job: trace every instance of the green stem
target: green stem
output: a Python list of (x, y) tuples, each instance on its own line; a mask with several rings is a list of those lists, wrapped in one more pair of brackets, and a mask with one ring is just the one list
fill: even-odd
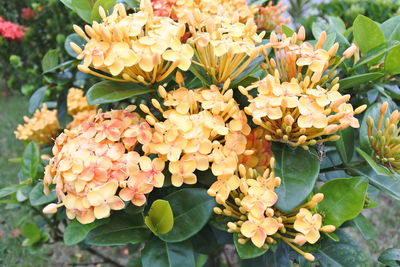
[(320, 172), (327, 172), (339, 170), (347, 170), (355, 167), (360, 166), (365, 164), (365, 161), (359, 161), (361, 162), (356, 162), (345, 164), (341, 164), (333, 166), (326, 168), (321, 169)]

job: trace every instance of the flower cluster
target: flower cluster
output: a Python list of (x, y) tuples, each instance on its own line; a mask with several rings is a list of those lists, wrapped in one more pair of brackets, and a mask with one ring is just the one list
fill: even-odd
[(173, 13), (172, 15), (173, 9), (173, 8), (176, 4), (177, 1), (175, 0), (152, 0), (151, 3), (153, 8), (154, 14), (154, 15), (158, 16), (169, 17), (174, 18), (172, 19), (177, 20), (177, 18)]
[[(336, 75), (335, 68), (347, 58), (351, 56), (355, 50), (354, 45), (345, 51), (342, 58), (336, 63), (337, 42), (328, 51), (322, 48), (326, 38), (326, 33), (322, 32), (315, 46), (307, 42), (303, 42), (304, 38), (304, 28), (300, 28), (299, 33), (289, 38), (284, 35), (280, 41), (272, 31), (269, 44), (265, 45), (263, 52), (266, 58), (266, 64), (261, 65), (266, 73), (266, 77), (246, 88), (239, 87), (240, 91), (249, 99), (250, 104), (245, 109), (246, 113), (252, 117), (254, 123), (263, 127), (268, 131), (266, 137), (267, 141), (283, 142), (295, 146), (302, 145), (306, 150), (309, 145), (313, 145), (320, 142), (337, 140), (340, 136), (334, 135), (326, 138), (318, 139), (320, 137), (333, 134), (348, 127), (359, 128), (359, 121), (353, 116), (364, 111), (366, 104), (354, 110), (352, 105), (348, 103), (351, 95), (341, 95), (339, 91), (339, 79)], [(273, 49), (275, 53), (274, 58), (268, 58), (266, 49)], [(255, 97), (249, 93), (254, 88), (258, 89)], [(328, 70), (331, 65), (335, 66)]]
[(46, 167), (44, 180), (45, 192), (49, 193), (49, 185), (56, 184), (54, 188), (61, 204), (50, 204), (44, 208), (44, 213), (53, 213), (61, 206), (65, 206), (67, 215), (71, 219), (75, 218), (83, 224), (91, 223), (96, 219), (104, 218), (110, 216), (110, 210), (119, 210), (125, 207), (124, 201), (130, 201), (137, 206), (143, 205), (146, 201), (145, 194), (151, 192), (154, 187), (162, 187), (164, 179), (162, 172), (164, 165), (164, 161), (158, 158), (152, 159), (145, 155), (141, 155), (134, 149), (139, 145), (147, 145), (152, 138), (152, 129), (138, 114), (132, 113), (130, 107), (125, 110), (114, 110), (109, 112), (96, 114), (80, 126), (66, 131), (56, 138), (53, 150), (54, 156)]
[(1, 16), (0, 19), (0, 37), (13, 41), (21, 41), (25, 34), (28, 29), (26, 27), (12, 23), (12, 22), (4, 20)]
[[(141, 5), (141, 11), (128, 15), (123, 4), (117, 4), (112, 14), (106, 16), (105, 11), (100, 7), (99, 11), (103, 20), (101, 23), (93, 22), (93, 26), (85, 25), (86, 34), (82, 29), (75, 25), (74, 30), (88, 42), (83, 50), (77, 45), (71, 42), (71, 47), (78, 53), (78, 59), (83, 59), (83, 63), (77, 67), (84, 72), (108, 79), (120, 81), (141, 83), (147, 85), (164, 80), (177, 68), (186, 71), (190, 68), (193, 50), (190, 45), (181, 43), (180, 38), (185, 34), (185, 25), (174, 22), (171, 18), (154, 16), (150, 0), (142, 0)], [(102, 74), (104, 73), (111, 74), (112, 76)]]
[(388, 108), (388, 102), (384, 102), (380, 108), (380, 112), (378, 121), (376, 127), (374, 120), (370, 115), (367, 119), (368, 136), (372, 148), (374, 152), (375, 160), (380, 163), (392, 170), (400, 174), (400, 158), (399, 147), (398, 145), (400, 140), (399, 135), (398, 125), (400, 121), (400, 114), (398, 110), (393, 111), (390, 115), (385, 118)]
[(74, 88), (70, 88), (68, 92), (67, 99), (67, 106), (68, 114), (72, 116), (73, 120), (67, 125), (67, 129), (71, 129), (79, 126), (88, 119), (92, 116), (96, 114), (97, 105), (88, 105), (86, 97), (84, 95), (84, 91), (80, 89)]
[(18, 125), (17, 130), (14, 132), (17, 139), (22, 140), (26, 140), (33, 141), (39, 144), (46, 144), (50, 143), (60, 130), (60, 125), (57, 116), (57, 110), (48, 110), (47, 105), (44, 103), (41, 109), (36, 110), (32, 118), (24, 117), (25, 124), (21, 125)]
[(244, 244), (250, 240), (256, 247), (268, 249), (269, 244), (275, 243), (278, 238), (286, 243), (308, 260), (313, 261), (314, 256), (301, 250), (298, 246), (303, 246), (306, 242), (313, 244), (317, 242), (320, 237), (320, 231), (331, 232), (335, 230), (335, 227), (331, 225), (322, 226), (322, 217), (320, 214), (311, 212), (314, 208), (323, 198), (323, 194), (319, 193), (313, 196), (311, 200), (305, 204), (287, 213), (281, 211), (274, 206), (278, 199), (278, 195), (273, 190), (279, 186), (281, 181), (279, 177), (275, 177), (273, 166), (275, 158), (271, 158), (270, 163), (270, 167), (266, 168), (262, 175), (251, 168), (246, 169), (243, 165), (239, 165), (238, 171), (229, 178), (230, 187), (228, 191), (228, 197), (224, 196), (221, 199), (220, 192), (216, 193), (212, 186), (208, 191), (211, 196), (216, 196), (217, 203), (224, 207), (222, 210), (219, 206), (214, 208), (215, 213), (227, 216), (232, 218), (236, 221), (226, 223), (230, 232), (236, 232), (238, 235), (238, 242)]
[(206, 171), (211, 161), (211, 171), (216, 176), (232, 175), (238, 166), (238, 155), (246, 154), (252, 151), (246, 150), (246, 137), (250, 132), (246, 116), (233, 98), (233, 91), (229, 87), (228, 81), (221, 89), (214, 85), (209, 88), (203, 88), (192, 90), (182, 87), (167, 93), (163, 87), (159, 87), (159, 92), (163, 100), (164, 110), (159, 102), (153, 98), (152, 104), (158, 111), (162, 113), (163, 119), (159, 120), (151, 113), (149, 108), (144, 105), (140, 106), (143, 112), (147, 113), (146, 119), (148, 123), (154, 126), (155, 130), (151, 143), (143, 147), (147, 153), (157, 153), (161, 157), (169, 161), (169, 170), (172, 175), (171, 181), (174, 186), (180, 186), (184, 184), (195, 184), (197, 180), (194, 170)]
[(274, 6), (272, 2), (270, 2), (264, 7), (260, 6), (255, 14), (255, 21), (257, 25), (259, 30), (271, 31), (274, 30), (283, 25), (290, 23), (290, 19), (286, 19), (281, 15), (287, 10), (287, 6), (283, 6), (282, 2), (279, 2), (276, 6), (275, 4)]
[(29, 20), (35, 17), (36, 15), (36, 13), (30, 8), (22, 8), (21, 13), (21, 18), (25, 20)]

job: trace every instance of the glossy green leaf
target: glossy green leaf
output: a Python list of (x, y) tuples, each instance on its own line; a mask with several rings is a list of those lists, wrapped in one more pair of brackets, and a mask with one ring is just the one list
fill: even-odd
[(396, 75), (400, 73), (400, 59), (399, 61), (400, 55), (400, 44), (389, 51), (386, 57), (384, 66), (385, 68), (385, 72), (390, 74), (392, 75)]
[(92, 22), (91, 13), (92, 7), (89, 0), (71, 0), (70, 3), (70, 4), (75, 12), (85, 21), (90, 24), (92, 24), (93, 20)]
[(26, 147), (24, 151), (22, 159), (21, 170), (22, 174), (25, 179), (35, 179), (36, 177), (40, 162), (40, 155), (38, 147), (38, 145), (33, 142), (30, 142)]
[(363, 266), (369, 266), (368, 261), (366, 257), (355, 241), (350, 238), (344, 231), (338, 230), (334, 232), (339, 236), (340, 241), (336, 242), (328, 238), (323, 239), (320, 243), (321, 247), (318, 251), (313, 253), (322, 266), (338, 267)]
[(308, 151), (301, 148), (294, 149), (284, 144), (278, 143), (273, 143), (271, 147), (275, 158), (275, 175), (281, 178), (281, 184), (275, 191), (278, 195), (279, 199), (276, 205), (280, 210), (288, 212), (302, 203), (311, 192), (313, 188), (319, 173), (320, 162), (316, 153), (313, 149)]
[(400, 42), (398, 41), (394, 41), (390, 40), (381, 44), (367, 52), (361, 59), (361, 60), (356, 63), (351, 69), (355, 69), (379, 58), (379, 59), (383, 57), (382, 56), (395, 48), (400, 46)]
[(144, 223), (141, 215), (131, 216), (123, 212), (119, 212), (111, 215), (110, 221), (100, 226), (89, 232), (88, 237), (87, 235), (86, 243), (97, 246), (103, 246), (124, 245), (129, 243), (133, 244), (143, 242), (148, 237), (150, 233)]
[(59, 61), (57, 49), (50, 49), (45, 55), (42, 60), (42, 67), (43, 73), (47, 73), (48, 72), (56, 66), (57, 66)]
[(60, 0), (64, 5), (72, 10), (74, 10), (74, 9), (72, 5), (72, 0)]
[(376, 80), (384, 76), (385, 75), (383, 73), (375, 72), (372, 73), (368, 73), (360, 74), (344, 78), (339, 81), (340, 87), (342, 90), (354, 87), (363, 84), (371, 82)]
[(151, 206), (148, 214), (145, 218), (145, 223), (152, 232), (157, 235), (161, 234), (165, 234), (169, 232), (172, 228), (174, 223), (174, 218), (171, 207), (168, 201), (159, 199), (154, 201)]
[(364, 239), (368, 240), (373, 239), (376, 237), (377, 231), (372, 223), (360, 213), (359, 215), (352, 220), (353, 225), (358, 229), (364, 238)]
[(27, 241), (24, 241), (24, 245), (26, 246), (30, 246), (37, 242), (41, 239), (41, 234), (40, 230), (37, 225), (33, 223), (28, 221), (29, 222), (25, 222), (22, 227), (21, 230), (23, 236), (26, 237)]
[(10, 195), (15, 193), (19, 190), (27, 186), (28, 185), (22, 184), (14, 184), (6, 186), (0, 188), (0, 198), (3, 198)]
[(205, 189), (191, 188), (182, 189), (169, 195), (164, 199), (170, 203), (174, 216), (174, 225), (172, 229), (169, 233), (158, 236), (163, 240), (169, 242), (179, 242), (187, 239), (199, 232), (207, 222), (213, 212), (213, 208), (215, 205), (214, 199), (208, 195)]
[(43, 182), (38, 182), (33, 188), (30, 193), (29, 195), (29, 199), (32, 206), (36, 206), (46, 204), (55, 200), (56, 200), (57, 197), (56, 196), (55, 191), (50, 192), (49, 195), (45, 195), (44, 192), (44, 187)]
[(68, 35), (64, 43), (64, 47), (66, 51), (70, 56), (75, 58), (78, 56), (72, 48), (71, 49), (70, 43), (72, 42), (76, 44), (83, 49), (85, 44), (86, 44), (86, 40), (82, 38), (82, 37), (75, 33)]
[(189, 71), (193, 73), (201, 82), (203, 85), (203, 86), (207, 87), (211, 85), (214, 82), (212, 82), (210, 77), (205, 70), (201, 67), (195, 64), (191, 64)]
[(241, 260), (242, 259), (249, 259), (257, 257), (262, 255), (268, 251), (265, 249), (259, 248), (254, 245), (250, 240), (244, 244), (243, 245), (238, 242), (238, 234), (234, 232), (233, 237), (234, 242), (236, 249), (236, 250)]
[(386, 39), (390, 39), (390, 38), (392, 34), (395, 30), (398, 25), (400, 25), (400, 16), (396, 16), (394, 17), (393, 17), (381, 24), (381, 28), (384, 33)]
[(345, 164), (350, 163), (354, 153), (354, 129), (350, 127), (337, 133), (340, 137), (340, 139), (334, 143), (336, 144), (335, 145), (342, 161)]
[(345, 23), (343, 21), (340, 17), (330, 16), (328, 16), (328, 21), (330, 26), (334, 28), (338, 33), (343, 34), (345, 33), (346, 29)]
[(93, 21), (97, 21), (100, 22), (101, 20), (101, 18), (99, 12), (99, 7), (101, 6), (106, 12), (106, 14), (110, 14), (111, 11), (116, 3), (116, 0), (97, 0), (94, 5), (91, 12), (91, 16)]
[(82, 224), (75, 220), (70, 221), (65, 229), (63, 237), (64, 243), (69, 246), (77, 244), (84, 240), (91, 230), (95, 229), (95, 228), (108, 222), (110, 220), (108, 219), (103, 219), (101, 220), (96, 220), (92, 223), (88, 224)]
[(375, 162), (373, 158), (372, 158), (366, 153), (360, 149), (358, 148), (356, 148), (357, 151), (359, 155), (361, 155), (367, 162), (378, 175), (386, 176), (396, 179), (395, 175), (389, 170), (384, 166), (380, 165), (379, 163)]
[(142, 252), (142, 263), (143, 267), (188, 267), (195, 266), (195, 260), (194, 256), (193, 249), (190, 242), (186, 241), (177, 243), (168, 243), (158, 239), (159, 238), (153, 238), (146, 242), (145, 247)]
[(283, 34), (284, 34), (288, 37), (290, 37), (296, 32), (289, 27), (285, 25), (282, 25), (282, 30)]
[(97, 83), (91, 87), (88, 91), (86, 95), (88, 104), (93, 105), (98, 104), (111, 103), (125, 99), (144, 94), (154, 92), (154, 89), (146, 87), (142, 85), (133, 83), (118, 82), (110, 81), (104, 81)]
[(396, 267), (400, 266), (399, 261), (400, 263), (400, 248), (389, 248), (384, 251), (381, 254), (378, 259), (378, 261), (386, 266), (395, 267)]
[(29, 100), (29, 104), (28, 109), (29, 113), (34, 113), (36, 109), (40, 108), (40, 107), (43, 102), (45, 95), (45, 93), (47, 88), (48, 87), (44, 86), (36, 90), (32, 95)]
[(340, 178), (329, 181), (322, 186), (319, 191), (325, 195), (323, 201), (318, 204), (318, 211), (324, 215), (324, 224), (334, 225), (334, 226), (338, 227), (348, 220), (355, 218), (360, 213), (363, 208), (368, 186), (368, 180), (362, 177), (355, 177), (351, 178)]
[(385, 37), (383, 32), (377, 23), (365, 16), (359, 14), (355, 20), (353, 24), (353, 33), (355, 42), (360, 49), (362, 53), (366, 53), (372, 49), (385, 42)]

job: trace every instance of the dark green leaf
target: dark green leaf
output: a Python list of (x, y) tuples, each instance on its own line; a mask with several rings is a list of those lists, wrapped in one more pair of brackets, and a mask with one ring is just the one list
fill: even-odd
[(37, 174), (37, 172), (40, 162), (40, 155), (38, 147), (38, 145), (33, 142), (30, 142), (26, 147), (24, 151), (22, 161), (21, 168), (22, 174), (25, 179), (35, 179)]
[(130, 216), (125, 213), (116, 213), (111, 216), (111, 221), (96, 228), (89, 233), (87, 237), (86, 242), (91, 245), (99, 246), (103, 246), (124, 245), (130, 243), (136, 243), (143, 242), (149, 236), (149, 232), (144, 224), (142, 216), (139, 213), (135, 216)]
[(70, 120), (72, 118), (68, 115), (67, 104), (67, 99), (68, 91), (69, 90), (65, 89), (59, 94), (57, 102), (57, 116), (60, 123), (62, 127), (65, 127)]
[(57, 49), (50, 49), (45, 55), (42, 60), (42, 67), (43, 73), (46, 73), (50, 71), (56, 66), (57, 66), (59, 61)]
[(196, 253), (200, 253), (210, 255), (214, 254), (219, 248), (218, 241), (217, 243), (216, 237), (211, 227), (207, 225), (204, 228), (190, 239), (191, 242)]
[(71, 56), (75, 58), (77, 57), (77, 55), (73, 49), (71, 48), (70, 43), (72, 42), (76, 44), (83, 49), (85, 44), (86, 44), (86, 40), (82, 38), (82, 37), (75, 33), (68, 35), (64, 43), (64, 47), (67, 53)]
[(273, 143), (271, 147), (275, 158), (275, 175), (281, 178), (281, 184), (275, 191), (278, 195), (279, 199), (276, 205), (280, 210), (288, 212), (302, 203), (311, 192), (313, 188), (319, 173), (320, 162), (316, 153), (314, 150), (307, 151), (301, 148), (294, 149), (284, 144), (278, 143)]
[(339, 81), (340, 85), (340, 87), (342, 90), (350, 88), (363, 84), (374, 81), (384, 76), (384, 74), (383, 73), (375, 72), (373, 73), (368, 73), (360, 74), (352, 76), (342, 79)]
[(26, 243), (23, 245), (27, 246), (30, 246), (39, 241), (41, 237), (40, 229), (39, 229), (37, 225), (31, 222), (25, 222), (22, 227), (22, 235), (27, 238), (27, 241), (23, 242)]
[(358, 148), (356, 148), (357, 151), (367, 162), (378, 175), (386, 176), (396, 179), (395, 175), (389, 170), (385, 167), (376, 162), (366, 153), (360, 149)]
[(142, 263), (143, 267), (186, 267), (195, 266), (195, 261), (194, 256), (193, 249), (189, 241), (186, 241), (178, 243), (168, 243), (158, 239), (159, 238), (152, 238), (151, 240), (147, 241), (145, 247), (142, 252)]
[(101, 20), (101, 18), (99, 14), (99, 8), (101, 5), (106, 12), (106, 14), (109, 14), (114, 6), (116, 2), (116, 0), (97, 0), (93, 6), (91, 14), (92, 20), (100, 22)]
[(92, 223), (88, 224), (82, 224), (75, 220), (70, 221), (65, 229), (63, 237), (64, 243), (69, 246), (77, 244), (84, 240), (90, 231), (108, 222), (110, 220), (108, 219), (103, 219), (101, 220), (96, 220)]
[(207, 222), (213, 212), (213, 208), (215, 205), (214, 199), (208, 195), (205, 189), (196, 189), (188, 188), (186, 189), (182, 189), (169, 195), (165, 199), (170, 203), (174, 216), (174, 225), (172, 229), (169, 233), (158, 236), (163, 240), (169, 242), (179, 242), (187, 239), (199, 232)]
[(353, 155), (354, 153), (354, 129), (350, 127), (337, 133), (340, 137), (340, 139), (334, 143), (344, 164), (350, 163)]
[(380, 28), (377, 23), (367, 17), (362, 15), (358, 15), (354, 22), (353, 27), (353, 33), (355, 42), (359, 47), (362, 53), (366, 53), (372, 49), (385, 42), (385, 38), (384, 33)]
[(70, 6), (71, 4), (73, 10), (85, 21), (90, 24), (92, 24), (91, 12), (92, 8), (90, 4), (89, 0), (71, 0), (70, 2)]
[(211, 82), (210, 77), (205, 70), (201, 67), (195, 64), (191, 64), (189, 71), (193, 73), (201, 82), (203, 85), (203, 86), (207, 87), (211, 85), (212, 84), (212, 80)]
[(268, 250), (260, 248), (259, 248), (254, 245), (250, 240), (243, 245), (238, 242), (238, 237), (237, 233), (234, 233), (233, 236), (234, 243), (236, 248), (236, 250), (241, 260), (242, 259), (249, 259), (257, 257), (263, 255)]
[(128, 83), (109, 81), (104, 81), (97, 83), (91, 87), (88, 91), (86, 95), (87, 99), (89, 105), (101, 104), (106, 103), (110, 103), (122, 100), (128, 98), (152, 92), (154, 92), (154, 89), (146, 87), (142, 85), (133, 83)]
[(40, 108), (41, 105), (44, 99), (46, 90), (47, 88), (48, 87), (44, 86), (36, 90), (32, 95), (29, 101), (29, 105), (28, 110), (30, 114), (34, 113), (36, 109)]
[(355, 69), (359, 67), (377, 59), (378, 58), (382, 58), (383, 55), (390, 51), (394, 48), (400, 46), (400, 42), (398, 41), (388, 41), (384, 43), (383, 43), (367, 52), (361, 59), (361, 60), (357, 62), (358, 63), (351, 68)]
[(168, 201), (159, 199), (154, 201), (151, 206), (148, 214), (145, 218), (145, 223), (152, 232), (157, 235), (161, 234), (165, 234), (169, 232), (172, 228), (174, 223), (174, 218), (171, 207)]
[(368, 186), (368, 180), (362, 177), (355, 177), (351, 178), (342, 178), (331, 180), (323, 185), (319, 191), (324, 194), (324, 198), (322, 202), (318, 204), (318, 211), (324, 214), (324, 224), (335, 225), (333, 226), (339, 227), (343, 222), (355, 218), (360, 213), (363, 208)]
[(395, 267), (400, 266), (399, 261), (400, 263), (400, 249), (398, 248), (389, 248), (384, 251), (381, 254), (378, 259), (379, 262), (386, 265), (391, 267)]
[(56, 200), (56, 196), (55, 191), (50, 192), (50, 194), (49, 195), (45, 195), (44, 192), (44, 187), (43, 182), (38, 182), (31, 191), (29, 195), (29, 199), (32, 206), (36, 206), (46, 204), (55, 200)]
[(375, 228), (371, 222), (360, 213), (359, 215), (352, 220), (352, 222), (354, 225), (360, 232), (365, 239), (368, 240), (375, 238), (377, 232)]
[(204, 254), (198, 254), (195, 258), (195, 267), (201, 267), (205, 266), (205, 265), (208, 260), (209, 256)]

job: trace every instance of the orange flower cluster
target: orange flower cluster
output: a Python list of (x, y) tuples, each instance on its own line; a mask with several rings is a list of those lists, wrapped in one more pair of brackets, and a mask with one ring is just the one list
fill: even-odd
[(68, 92), (67, 99), (67, 106), (68, 114), (72, 116), (73, 120), (67, 125), (67, 129), (71, 129), (79, 126), (88, 119), (92, 116), (96, 114), (97, 105), (92, 106), (87, 104), (87, 101), (83, 90), (75, 88), (70, 88)]
[[(303, 27), (298, 33), (289, 38), (284, 35), (280, 41), (272, 31), (269, 44), (265, 45), (263, 52), (267, 61), (262, 66), (266, 73), (266, 77), (246, 88), (239, 87), (240, 91), (249, 99), (250, 104), (245, 109), (246, 113), (252, 117), (254, 123), (261, 126), (267, 130), (266, 138), (268, 141), (283, 142), (295, 146), (302, 146), (306, 149), (311, 145), (326, 141), (336, 141), (339, 137), (338, 135), (317, 139), (320, 137), (333, 134), (348, 127), (359, 128), (359, 121), (353, 116), (364, 111), (366, 104), (354, 110), (351, 104), (347, 103), (351, 95), (342, 95), (339, 91), (339, 79), (336, 75), (335, 68), (347, 58), (351, 57), (354, 50), (353, 46), (344, 52), (344, 56), (337, 62), (336, 55), (338, 48), (338, 42), (327, 50), (322, 48), (325, 42), (326, 32), (321, 33), (320, 37), (315, 46), (303, 41), (305, 37)], [(268, 58), (267, 49), (273, 49), (275, 57)], [(249, 92), (256, 87), (257, 93), (254, 98)]]
[[(75, 31), (87, 41), (83, 51), (78, 45), (71, 43), (72, 47), (78, 55), (77, 59), (83, 59), (83, 63), (78, 66), (79, 70), (107, 79), (125, 82), (134, 82), (148, 85), (164, 80), (177, 68), (186, 71), (190, 68), (193, 50), (190, 45), (181, 43), (180, 38), (185, 34), (185, 25), (174, 22), (171, 18), (154, 16), (150, 0), (141, 0), (141, 11), (128, 15), (122, 3), (116, 5), (112, 14), (106, 16), (105, 11), (100, 7), (99, 11), (103, 21), (102, 23), (93, 22), (93, 26), (85, 25), (85, 33), (79, 26), (74, 26)], [(110, 76), (101, 73), (111, 74)]]
[(244, 244), (250, 240), (256, 247), (268, 249), (270, 244), (275, 243), (278, 238), (286, 243), (308, 260), (313, 261), (314, 256), (301, 250), (298, 246), (301, 246), (307, 242), (313, 244), (317, 242), (320, 237), (320, 231), (333, 232), (336, 228), (331, 225), (322, 226), (322, 216), (317, 213), (313, 214), (311, 211), (323, 198), (323, 194), (316, 194), (310, 201), (288, 213), (281, 212), (274, 206), (278, 199), (278, 195), (273, 190), (279, 186), (281, 181), (279, 177), (275, 177), (273, 167), (275, 158), (271, 158), (270, 163), (270, 167), (265, 169), (263, 176), (251, 168), (246, 169), (243, 165), (239, 165), (238, 171), (229, 179), (227, 192), (228, 196), (223, 191), (215, 192), (213, 184), (208, 191), (211, 196), (216, 196), (217, 203), (225, 208), (214, 207), (214, 213), (229, 216), (236, 221), (227, 223), (228, 231), (238, 233), (238, 242)]
[(147, 153), (157, 153), (160, 157), (169, 161), (169, 170), (172, 175), (171, 181), (174, 186), (180, 186), (184, 184), (195, 184), (198, 180), (194, 173), (195, 169), (203, 171), (208, 169), (211, 161), (211, 170), (215, 176), (233, 175), (238, 165), (238, 155), (253, 153), (246, 149), (246, 137), (250, 132), (246, 116), (233, 98), (233, 91), (228, 89), (229, 81), (221, 89), (214, 85), (209, 88), (203, 88), (192, 90), (182, 87), (167, 93), (163, 87), (159, 87), (159, 93), (163, 99), (163, 105), (166, 109), (162, 108), (161, 104), (156, 99), (152, 99), (153, 106), (162, 113), (163, 119), (159, 121), (144, 104), (139, 107), (147, 114), (146, 119), (149, 124), (154, 126), (155, 130), (151, 142), (143, 147)]
[(18, 125), (17, 129), (14, 133), (17, 139), (22, 140), (27, 140), (35, 142), (39, 144), (47, 144), (51, 142), (52, 138), (56, 136), (60, 129), (60, 125), (57, 116), (57, 110), (48, 110), (47, 105), (44, 103), (41, 109), (36, 110), (32, 118), (24, 117), (25, 124), (21, 125)]
[(260, 6), (255, 14), (255, 21), (257, 25), (259, 30), (271, 31), (274, 30), (283, 25), (290, 23), (290, 19), (286, 19), (281, 15), (287, 10), (287, 6), (283, 6), (282, 2), (279, 2), (276, 6), (275, 4), (274, 6), (272, 2), (270, 2), (264, 7)]
[(152, 129), (138, 114), (132, 113), (130, 109), (124, 110), (114, 110), (109, 112), (96, 114), (80, 126), (71, 130), (66, 130), (56, 139), (53, 149), (54, 156), (46, 167), (44, 181), (45, 193), (49, 193), (49, 185), (56, 184), (55, 190), (61, 204), (50, 204), (44, 208), (44, 213), (53, 213), (61, 206), (65, 206), (68, 218), (77, 220), (83, 224), (91, 223), (96, 219), (104, 218), (110, 216), (110, 210), (119, 210), (125, 207), (124, 201), (130, 201), (137, 206), (143, 205), (146, 200), (145, 194), (151, 192), (154, 187), (162, 187), (164, 179), (162, 172), (165, 162), (159, 158), (151, 159), (147, 155), (142, 156), (134, 149), (139, 145), (147, 145), (152, 139)]

